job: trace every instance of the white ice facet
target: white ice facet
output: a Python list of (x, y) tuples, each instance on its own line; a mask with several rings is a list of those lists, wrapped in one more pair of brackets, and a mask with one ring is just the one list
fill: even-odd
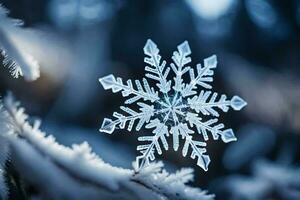
[(105, 90), (110, 89), (114, 86), (116, 82), (115, 77), (111, 74), (109, 75), (99, 79), (100, 83), (101, 83)]
[(248, 105), (247, 104), (243, 99), (238, 96), (234, 96), (231, 101), (231, 105), (233, 109), (239, 111), (237, 110), (241, 110), (244, 106)]
[[(214, 72), (217, 66), (217, 59), (216, 54), (205, 59), (203, 65), (197, 63), (196, 70), (189, 66), (191, 59), (191, 50), (187, 40), (178, 46), (177, 50), (173, 52), (171, 65), (167, 65), (165, 61), (161, 59), (157, 45), (152, 40), (148, 40), (143, 50), (146, 56), (144, 60), (147, 65), (145, 68), (146, 74), (142, 81), (136, 80), (128, 80), (125, 84), (121, 78), (115, 78), (112, 74), (99, 79), (105, 90), (111, 89), (114, 93), (121, 92), (123, 97), (128, 97), (124, 104), (130, 105), (136, 102), (139, 108), (134, 110), (128, 107), (121, 106), (121, 112), (113, 112), (114, 119), (105, 118), (100, 129), (101, 132), (111, 133), (117, 128), (131, 131), (134, 127), (137, 132), (143, 127), (152, 131), (152, 134), (148, 136), (140, 136), (137, 141), (144, 142), (136, 148), (140, 153), (136, 160), (138, 168), (142, 168), (146, 166), (155, 159), (155, 154), (161, 154), (170, 148), (167, 139), (170, 136), (173, 140), (172, 149), (176, 151), (182, 148), (182, 155), (186, 157), (189, 153), (191, 158), (197, 160), (197, 165), (207, 172), (210, 159), (206, 152), (206, 142), (210, 139), (218, 140), (219, 139), (226, 143), (237, 140), (232, 129), (226, 129), (223, 123), (217, 122), (221, 112), (227, 112), (231, 108), (234, 110), (241, 110), (247, 103), (237, 95), (230, 99), (224, 94), (220, 95), (215, 92), (211, 92)], [(156, 82), (156, 90), (149, 85), (149, 80)], [(196, 135), (200, 135), (201, 141), (195, 138)], [(179, 148), (182, 141), (183, 147)], [(187, 83), (183, 80), (189, 80)]]
[(223, 131), (222, 130), (221, 136), (221, 140), (222, 138), (223, 142), (227, 143), (229, 142), (236, 141), (237, 139), (234, 134), (233, 130), (231, 129), (227, 129)]
[(105, 118), (100, 129), (101, 132), (105, 132), (111, 134), (115, 129), (115, 125), (111, 119)]

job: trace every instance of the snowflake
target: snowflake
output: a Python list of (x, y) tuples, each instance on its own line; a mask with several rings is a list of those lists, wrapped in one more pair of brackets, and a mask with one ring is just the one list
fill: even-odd
[[(241, 110), (247, 103), (238, 96), (228, 99), (225, 94), (218, 98), (218, 94), (210, 92), (214, 71), (217, 65), (217, 57), (214, 55), (208, 58), (204, 59), (204, 66), (197, 64), (197, 68), (196, 75), (193, 68), (187, 66), (191, 61), (190, 55), (191, 51), (187, 40), (178, 46), (178, 50), (174, 52), (172, 58), (173, 62), (170, 67), (166, 66), (166, 61), (162, 61), (157, 46), (152, 40), (148, 40), (144, 48), (145, 57), (144, 61), (148, 64), (145, 68), (147, 78), (157, 82), (156, 85), (159, 92), (150, 86), (147, 79), (143, 77), (142, 82), (138, 80), (134, 81), (135, 87), (131, 79), (124, 83), (122, 79), (113, 75), (109, 75), (99, 79), (105, 90), (111, 89), (113, 93), (122, 92), (123, 97), (132, 96), (124, 102), (130, 104), (136, 103), (139, 108), (139, 112), (125, 106), (120, 107), (125, 114), (117, 112), (112, 113), (115, 119), (105, 118), (100, 129), (101, 132), (105, 132), (111, 134), (116, 128), (125, 129), (131, 131), (134, 127), (137, 132), (145, 125), (145, 129), (152, 129), (153, 136), (142, 136), (137, 139), (145, 144), (136, 147), (141, 154), (136, 160), (138, 168), (146, 166), (155, 159), (155, 152), (162, 155), (162, 147), (167, 151), (169, 147), (167, 137), (172, 136), (173, 142), (173, 148), (176, 152), (179, 148), (180, 136), (184, 142), (182, 153), (185, 157), (191, 148), (191, 158), (195, 159), (197, 156), (197, 165), (207, 172), (210, 161), (209, 155), (205, 155), (206, 151), (206, 142), (209, 138), (208, 133), (211, 133), (213, 139), (216, 140), (220, 138), (226, 143), (237, 140), (232, 129), (224, 129), (224, 124), (218, 123), (219, 111), (227, 112), (230, 107), (236, 110)], [(174, 84), (172, 87), (172, 81), (167, 79), (170, 74), (171, 68), (174, 73)], [(195, 131), (192, 129), (196, 129), (196, 133), (202, 135), (203, 140), (199, 141), (195, 139)], [(185, 84), (183, 75), (191, 81)], [(197, 94), (198, 87), (201, 92)]]

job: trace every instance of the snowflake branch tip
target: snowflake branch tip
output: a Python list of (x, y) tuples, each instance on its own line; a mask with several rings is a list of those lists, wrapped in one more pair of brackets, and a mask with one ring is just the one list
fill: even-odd
[(106, 117), (103, 121), (102, 125), (99, 131), (102, 132), (109, 133), (109, 134), (113, 133), (113, 132), (115, 129), (115, 124), (111, 119), (107, 118)]
[(231, 105), (234, 110), (238, 111), (240, 110), (247, 105), (247, 102), (246, 102), (241, 98), (238, 96), (234, 96), (231, 100)]

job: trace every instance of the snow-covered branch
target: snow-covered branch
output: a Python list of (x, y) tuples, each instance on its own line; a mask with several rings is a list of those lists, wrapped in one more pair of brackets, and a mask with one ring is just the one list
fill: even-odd
[(175, 199), (173, 200), (186, 199), (192, 200), (195, 199), (203, 199), (205, 200), (214, 199), (214, 195), (207, 195), (206, 191), (201, 190), (198, 188), (187, 187), (185, 184), (193, 180), (194, 176), (193, 173), (193, 169), (189, 168), (184, 168), (174, 174), (170, 174), (163, 169), (163, 165), (162, 161), (157, 163), (153, 163), (146, 167), (142, 169), (138, 169), (139, 173), (134, 175), (133, 180), (143, 185), (151, 190), (160, 194), (168, 199)]
[(11, 73), (14, 78), (18, 78), (18, 77), (23, 75), (26, 80), (31, 81), (36, 80), (40, 75), (39, 66), (36, 60), (22, 48), (18, 46), (10, 36), (10, 31), (18, 32), (21, 34), (23, 34), (19, 31), (23, 29), (20, 28), (23, 22), (18, 20), (11, 19), (7, 17), (8, 11), (0, 5), (0, 51), (4, 58), (3, 63), (6, 67), (8, 67)]
[(213, 199), (214, 195), (207, 195), (205, 191), (187, 186), (186, 183), (193, 179), (193, 170), (189, 169), (183, 169), (175, 174), (170, 174), (165, 171), (162, 163), (154, 163), (139, 171), (135, 170), (118, 168), (106, 163), (94, 153), (86, 142), (79, 145), (73, 145), (71, 148), (58, 144), (53, 136), (47, 135), (39, 129), (40, 121), (35, 122), (33, 126), (27, 121), (28, 117), (25, 113), (23, 108), (19, 108), (19, 103), (15, 101), (10, 93), (3, 100), (3, 105), (1, 115), (2, 121), (1, 126), (8, 131), (0, 133), (6, 137), (10, 147), (12, 161), (15, 165), (17, 169), (28, 182), (38, 188), (42, 192), (41, 194), (50, 199), (100, 199), (132, 199), (193, 199), (206, 200)]

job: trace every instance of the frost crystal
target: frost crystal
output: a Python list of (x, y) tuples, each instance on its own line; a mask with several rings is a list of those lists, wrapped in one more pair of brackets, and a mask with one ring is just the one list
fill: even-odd
[[(197, 156), (197, 165), (207, 172), (210, 161), (209, 155), (205, 155), (206, 149), (206, 142), (209, 138), (208, 133), (211, 133), (213, 139), (216, 140), (220, 138), (226, 143), (237, 140), (232, 129), (224, 129), (224, 124), (218, 123), (219, 111), (227, 112), (230, 107), (236, 110), (241, 110), (247, 103), (237, 95), (230, 99), (224, 94), (219, 97), (217, 93), (213, 93), (208, 90), (212, 89), (211, 83), (213, 79), (214, 70), (217, 65), (217, 57), (214, 55), (208, 58), (204, 59), (204, 66), (198, 63), (196, 73), (192, 67), (187, 66), (191, 61), (190, 55), (191, 51), (187, 40), (178, 46), (178, 50), (174, 52), (172, 58), (173, 62), (170, 66), (166, 66), (166, 61), (162, 61), (157, 46), (152, 40), (148, 40), (144, 48), (145, 57), (144, 61), (149, 65), (145, 67), (146, 76), (149, 80), (155, 82), (159, 92), (150, 86), (146, 78), (133, 81), (129, 80), (124, 84), (122, 79), (113, 75), (109, 75), (99, 79), (105, 90), (111, 89), (114, 93), (121, 92), (123, 97), (131, 97), (125, 101), (125, 104), (134, 104), (136, 101), (140, 111), (136, 111), (126, 106), (120, 107), (124, 114), (117, 112), (112, 113), (115, 119), (105, 118), (100, 129), (101, 132), (105, 132), (110, 134), (116, 129), (126, 129), (130, 132), (134, 127), (137, 132), (145, 125), (145, 129), (152, 129), (152, 136), (140, 136), (138, 140), (145, 143), (136, 148), (142, 154), (136, 158), (137, 168), (141, 168), (148, 165), (155, 159), (155, 152), (162, 155), (162, 148), (168, 150), (169, 146), (167, 141), (167, 137), (171, 136), (173, 140), (173, 148), (176, 152), (179, 148), (180, 138), (184, 141), (182, 152), (183, 156), (187, 155), (190, 148), (191, 152), (191, 158), (195, 159)], [(174, 73), (174, 84), (168, 79), (171, 69)], [(195, 139), (197, 134), (202, 135), (202, 142)], [(190, 80), (188, 83), (184, 82), (184, 76)]]

